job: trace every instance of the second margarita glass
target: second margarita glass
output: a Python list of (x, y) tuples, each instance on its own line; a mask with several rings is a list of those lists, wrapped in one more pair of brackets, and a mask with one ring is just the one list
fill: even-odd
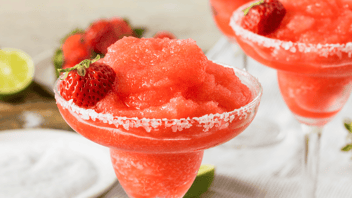
[(352, 43), (340, 44), (320, 44), (302, 43), (278, 40), (262, 36), (254, 33), (243, 28), (239, 25), (241, 20), (244, 15), (242, 11), (251, 4), (246, 4), (235, 11), (231, 19), (231, 25), (235, 33), (237, 42), (248, 56), (267, 66), (277, 69), (278, 83), (283, 97), (287, 105), (294, 115), (297, 120), (301, 123), (305, 134), (304, 145), (304, 189), (303, 197), (315, 197), (316, 195), (320, 140), (323, 126), (330, 121), (337, 112), (343, 107), (351, 93), (352, 87)]

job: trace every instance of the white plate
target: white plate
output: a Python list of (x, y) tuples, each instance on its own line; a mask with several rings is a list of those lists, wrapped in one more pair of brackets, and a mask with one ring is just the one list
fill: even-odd
[(49, 50), (42, 53), (33, 58), (34, 66), (35, 64), (35, 69), (34, 80), (39, 84), (47, 91), (51, 94), (54, 95), (53, 87), (56, 80), (55, 68), (53, 64), (52, 59), (54, 52), (53, 50)]
[(65, 149), (69, 149), (76, 154), (80, 155), (89, 161), (96, 170), (97, 174), (97, 180), (87, 189), (79, 193), (76, 197), (77, 198), (96, 197), (100, 195), (110, 188), (117, 180), (113, 169), (110, 160), (109, 149), (88, 140), (81, 136), (76, 133), (62, 130), (46, 129), (19, 129), (15, 130), (8, 130), (0, 131), (0, 145), (3, 144), (11, 145), (15, 146), (21, 144), (27, 145), (30, 144), (34, 146), (44, 143), (47, 144), (56, 144), (59, 142), (65, 142)]

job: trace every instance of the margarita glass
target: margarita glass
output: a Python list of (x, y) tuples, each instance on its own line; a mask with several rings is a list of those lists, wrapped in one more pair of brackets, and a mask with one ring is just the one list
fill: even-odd
[(252, 93), (252, 99), (248, 104), (232, 111), (219, 114), (209, 114), (199, 117), (176, 119), (170, 119), (166, 118), (160, 119), (119, 117), (108, 114), (97, 113), (92, 109), (81, 108), (75, 105), (72, 100), (67, 101), (58, 93), (59, 79), (54, 89), (56, 101), (59, 111), (67, 123), (77, 132), (83, 136), (99, 144), (106, 146), (110, 148), (111, 159), (117, 178), (129, 197), (138, 198), (154, 198), (159, 197), (176, 198), (180, 198), (187, 192), (195, 178), (202, 160), (204, 150), (218, 145), (230, 140), (243, 131), (251, 122), (256, 114), (262, 93), (262, 89), (260, 84), (255, 77), (242, 70), (234, 68), (236, 74)]
[[(285, 136), (284, 132), (280, 130), (279, 126), (270, 119), (259, 116), (254, 121), (250, 127), (236, 139), (233, 140), (229, 145), (237, 147), (252, 147), (265, 146), (276, 143), (283, 139)], [(218, 28), (228, 39), (230, 41), (235, 54), (240, 51), (240, 55), (242, 56), (243, 64), (244, 69), (250, 72), (250, 67), (247, 63), (247, 55), (241, 51), (236, 43), (235, 37), (235, 33), (230, 25), (230, 19), (234, 11), (241, 6), (246, 3), (250, 2), (252, 0), (210, 0), (210, 4), (212, 12), (213, 18)], [(260, 134), (257, 133), (258, 129), (262, 130)], [(254, 135), (258, 138), (253, 138)]]
[(222, 33), (232, 42), (236, 42), (235, 39), (235, 35), (230, 25), (229, 25), (232, 14), (237, 8), (246, 3), (252, 1), (250, 0), (210, 0), (210, 2), (213, 18), (217, 26)]
[(351, 92), (352, 86), (352, 43), (338, 44), (327, 44), (294, 42), (265, 37), (254, 33), (243, 28), (239, 25), (241, 20), (244, 15), (242, 10), (249, 7), (250, 3), (240, 7), (234, 12), (230, 23), (235, 33), (237, 42), (248, 56), (265, 65), (277, 69), (278, 81), (281, 93), (287, 105), (297, 119), (302, 125), (305, 137), (304, 142), (304, 182), (303, 189), (304, 196), (311, 197), (316, 196), (320, 140), (323, 126), (330, 121), (333, 117), (345, 104)]

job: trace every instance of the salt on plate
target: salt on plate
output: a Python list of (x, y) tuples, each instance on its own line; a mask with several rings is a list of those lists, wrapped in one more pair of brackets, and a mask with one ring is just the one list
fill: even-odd
[(56, 144), (50, 145), (43, 143), (42, 144), (4, 143), (0, 145), (0, 197), (23, 198), (33, 197), (40, 198), (57, 198), (74, 197), (92, 186), (97, 181), (98, 173), (93, 164), (83, 156), (67, 148), (64, 142), (57, 142)]

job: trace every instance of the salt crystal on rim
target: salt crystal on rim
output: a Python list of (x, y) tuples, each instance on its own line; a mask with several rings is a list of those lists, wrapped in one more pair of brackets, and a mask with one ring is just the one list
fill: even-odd
[[(193, 126), (202, 127), (204, 132), (208, 131), (214, 127), (222, 129), (227, 127), (230, 123), (234, 121), (237, 116), (240, 119), (244, 119), (254, 112), (260, 100), (262, 93), (262, 88), (260, 84), (256, 79), (256, 78), (245, 72), (240, 70), (236, 72), (242, 72), (242, 75), (247, 77), (251, 81), (255, 82), (255, 93), (253, 93), (256, 97), (250, 102), (246, 105), (238, 109), (229, 112), (225, 112), (220, 114), (207, 114), (203, 116), (199, 117), (175, 119), (171, 119), (163, 118), (159, 119), (153, 118), (142, 118), (140, 119), (136, 117), (131, 118), (115, 116), (111, 114), (107, 113), (99, 113), (92, 109), (81, 108), (74, 104), (72, 99), (67, 101), (60, 95), (57, 89), (58, 84), (57, 82), (55, 88), (54, 88), (56, 103), (61, 105), (63, 109), (68, 109), (71, 113), (80, 118), (86, 120), (92, 119), (94, 121), (99, 120), (105, 123), (114, 124), (117, 128), (121, 126), (126, 130), (140, 127), (144, 128), (146, 132), (157, 131), (160, 126), (163, 126), (167, 128), (171, 128), (173, 132), (181, 131), (185, 129), (189, 128)], [(233, 69), (231, 66), (226, 66), (228, 67)]]

